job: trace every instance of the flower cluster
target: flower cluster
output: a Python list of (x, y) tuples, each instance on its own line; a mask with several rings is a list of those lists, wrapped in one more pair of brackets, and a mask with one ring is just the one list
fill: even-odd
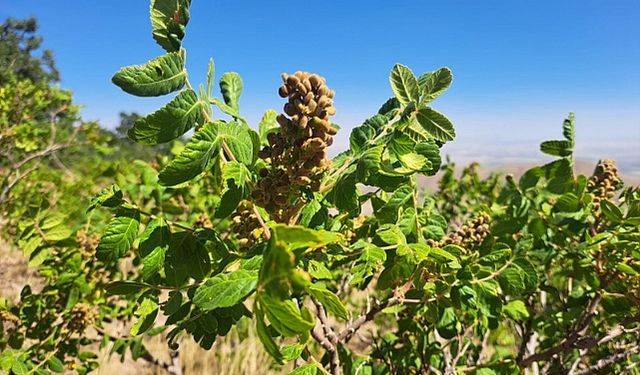
[(490, 216), (485, 213), (481, 213), (468, 223), (463, 225), (454, 232), (448, 234), (439, 244), (441, 246), (445, 246), (451, 244), (461, 246), (467, 249), (470, 249), (479, 245), (483, 242), (486, 236), (490, 233), (489, 229)]
[(241, 204), (236, 210), (231, 219), (231, 223), (229, 229), (231, 233), (235, 234), (238, 240), (238, 243), (241, 248), (248, 248), (255, 244), (257, 240), (259, 240), (262, 235), (263, 231), (262, 227), (255, 213), (245, 204)]
[(89, 234), (84, 230), (79, 230), (76, 234), (76, 242), (81, 253), (84, 258), (94, 258), (96, 250), (100, 241), (100, 236), (97, 234)]
[(610, 199), (615, 196), (615, 192), (619, 187), (621, 181), (618, 175), (618, 171), (613, 160), (600, 160), (588, 182), (587, 187), (592, 196), (593, 208), (596, 212), (600, 210), (600, 202), (604, 199)]
[(279, 130), (268, 135), (268, 145), (261, 150), (259, 156), (269, 163), (269, 167), (260, 171), (261, 179), (254, 193), (254, 200), (271, 214), (274, 220), (282, 222), (288, 221), (295, 212), (296, 201), (302, 196), (302, 189), (307, 187), (314, 191), (320, 190), (321, 179), (329, 165), (326, 148), (333, 143), (333, 137), (337, 131), (330, 121), (330, 117), (336, 113), (333, 104), (334, 92), (327, 87), (325, 79), (318, 75), (299, 71), (292, 75), (283, 74), (282, 78), (284, 83), (279, 90), (280, 97), (289, 98), (284, 107), (285, 114), (280, 114), (277, 118)]
[(91, 306), (86, 304), (81, 303), (76, 305), (71, 309), (70, 314), (70, 318), (67, 323), (67, 327), (70, 331), (75, 332), (82, 333), (88, 327), (96, 323), (98, 317), (97, 313), (93, 310)]

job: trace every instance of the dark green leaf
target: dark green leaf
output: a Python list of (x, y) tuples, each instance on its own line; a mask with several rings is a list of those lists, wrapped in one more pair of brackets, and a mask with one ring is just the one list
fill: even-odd
[(417, 103), (419, 96), (418, 83), (412, 71), (407, 67), (397, 63), (392, 70), (389, 78), (391, 86), (395, 96), (402, 105), (406, 105), (413, 101)]
[(131, 247), (138, 234), (140, 217), (138, 211), (134, 209), (121, 208), (113, 219), (109, 223), (104, 234), (101, 239), (96, 251), (97, 258), (102, 261), (115, 261), (123, 257)]
[(185, 29), (190, 17), (189, 8), (191, 0), (151, 0), (150, 15), (153, 31), (153, 37), (160, 46), (168, 52), (180, 51), (182, 40), (185, 34)]
[(418, 122), (423, 128), (426, 131), (436, 140), (443, 142), (452, 141), (455, 137), (455, 131), (453, 125), (449, 119), (439, 112), (431, 108), (427, 107), (418, 110), (416, 114), (416, 118)]
[(126, 92), (133, 95), (145, 97), (150, 96), (161, 96), (175, 91), (183, 87), (186, 81), (186, 72), (184, 68), (184, 55), (180, 52), (172, 52), (154, 59), (143, 65), (137, 65), (123, 68), (113, 76), (112, 82)]

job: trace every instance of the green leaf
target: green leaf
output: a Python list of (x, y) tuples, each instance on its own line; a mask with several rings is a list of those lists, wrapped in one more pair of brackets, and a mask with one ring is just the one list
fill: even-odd
[(192, 90), (183, 90), (174, 99), (161, 109), (147, 116), (141, 118), (136, 121), (134, 125), (128, 132), (128, 137), (135, 143), (153, 145), (168, 142), (178, 138), (196, 125), (202, 123), (203, 119), (202, 111), (204, 107), (202, 102), (198, 100), (196, 93)]
[(453, 125), (449, 119), (439, 112), (431, 108), (428, 107), (419, 109), (416, 114), (416, 118), (418, 122), (423, 128), (426, 131), (436, 140), (443, 142), (452, 141), (455, 137), (455, 131)]
[(186, 72), (184, 68), (184, 57), (182, 52), (172, 52), (154, 59), (143, 65), (137, 65), (123, 68), (113, 76), (112, 82), (126, 92), (133, 95), (145, 97), (166, 95), (183, 87), (186, 81)]
[(241, 201), (245, 196), (246, 181), (250, 178), (250, 172), (245, 165), (234, 161), (225, 163), (223, 167), (222, 176), (225, 183), (225, 187), (220, 201), (220, 205), (215, 212), (215, 218), (225, 218), (232, 214), (236, 209)]
[(263, 345), (266, 351), (273, 357), (275, 361), (279, 363), (283, 363), (283, 357), (277, 345), (272, 338), (264, 321), (264, 314), (261, 307), (257, 304), (254, 311), (256, 316), (256, 330), (258, 337)]
[(220, 80), (220, 87), (223, 98), (226, 104), (235, 110), (236, 112), (239, 111), (239, 98), (242, 93), (243, 89), (243, 83), (241, 78), (239, 74), (234, 72), (229, 72), (223, 74)]
[(139, 317), (137, 321), (133, 324), (130, 330), (130, 334), (134, 336), (140, 335), (148, 330), (152, 327), (157, 315), (159, 308), (158, 304), (149, 298), (145, 298), (140, 305), (135, 311), (134, 314)]
[(525, 290), (525, 275), (523, 270), (519, 266), (515, 265), (512, 265), (506, 269), (499, 274), (497, 278), (498, 281), (505, 294), (512, 295), (517, 295), (521, 293)]
[(47, 361), (47, 365), (51, 371), (58, 373), (60, 373), (64, 371), (64, 364), (58, 357), (54, 356), (50, 357)]
[(541, 152), (554, 156), (565, 157), (571, 156), (573, 152), (573, 146), (570, 141), (562, 140), (552, 140), (546, 141), (541, 143), (540, 148)]
[(522, 321), (529, 317), (529, 313), (523, 301), (519, 300), (513, 300), (503, 306), (503, 312), (512, 319), (518, 321)]
[(123, 281), (115, 281), (106, 285), (105, 289), (107, 294), (114, 295), (127, 295), (134, 294), (141, 291), (148, 289), (150, 286), (147, 284), (137, 282)]
[(260, 296), (261, 304), (264, 306), (266, 314), (274, 329), (284, 336), (289, 337), (308, 332), (315, 325), (313, 319), (309, 320), (304, 318), (297, 304), (292, 300), (283, 300), (264, 294)]
[(358, 194), (356, 186), (356, 177), (355, 173), (344, 173), (337, 181), (334, 190), (332, 193), (332, 199), (331, 201), (339, 210), (349, 212), (354, 216), (356, 216), (360, 209), (360, 205), (358, 199)]
[(212, 160), (216, 157), (220, 149), (220, 144), (218, 134), (218, 128), (222, 122), (216, 123), (207, 123), (198, 130), (186, 145), (182, 152), (171, 161), (159, 174), (159, 182), (163, 185), (167, 186), (176, 185), (188, 181), (204, 171), (209, 165)]
[(392, 70), (389, 78), (391, 86), (395, 96), (402, 105), (406, 105), (413, 101), (418, 102), (419, 96), (418, 83), (412, 71), (406, 66), (397, 63)]
[(92, 210), (99, 206), (108, 207), (115, 207), (119, 206), (122, 202), (123, 194), (121, 190), (117, 185), (114, 184), (110, 186), (105, 188), (91, 198), (87, 212)]
[(208, 279), (197, 289), (194, 298), (194, 303), (202, 310), (207, 311), (223, 307), (230, 307), (240, 302), (254, 291), (256, 287), (258, 279), (258, 273), (253, 271), (248, 271), (240, 269), (227, 274), (222, 273)]
[(224, 141), (237, 161), (246, 165), (252, 165), (254, 160), (254, 153), (253, 140), (251, 134), (253, 132), (247, 125), (236, 122), (231, 122), (227, 123), (220, 123), (218, 130), (218, 135), (221, 141)]
[(569, 113), (568, 118), (564, 120), (563, 125), (563, 134), (566, 140), (570, 142), (572, 146), (575, 144), (575, 117), (574, 113)]
[(363, 240), (359, 240), (353, 246), (353, 250), (357, 251), (361, 249), (361, 255), (356, 261), (352, 269), (353, 278), (351, 280), (351, 284), (361, 287), (382, 265), (386, 259), (386, 252), (377, 246)]
[(312, 284), (307, 287), (307, 291), (311, 296), (319, 301), (325, 308), (328, 311), (337, 317), (344, 320), (348, 320), (348, 313), (345, 307), (337, 295), (332, 292), (324, 287), (317, 284)]
[(422, 95), (421, 104), (425, 104), (435, 99), (443, 93), (450, 87), (453, 78), (451, 70), (447, 67), (444, 67), (437, 70), (423, 74), (418, 79), (418, 83)]
[(322, 263), (318, 261), (314, 260), (310, 260), (308, 270), (309, 274), (314, 278), (319, 280), (323, 279), (330, 280), (332, 277), (331, 271)]
[(278, 126), (276, 119), (278, 115), (276, 111), (270, 109), (265, 112), (260, 122), (258, 127), (259, 131), (259, 135), (261, 144), (264, 145), (268, 144), (267, 137), (268, 134), (277, 130)]
[(612, 203), (608, 200), (602, 200), (601, 202), (600, 209), (607, 219), (614, 223), (618, 223), (621, 222), (623, 218), (623, 214), (619, 207)]
[(116, 261), (123, 257), (131, 247), (138, 234), (139, 229), (140, 215), (138, 211), (134, 209), (124, 208), (120, 208), (114, 217), (108, 224), (105, 232), (100, 241), (96, 251), (97, 258), (102, 261)]
[(191, 0), (151, 0), (150, 15), (153, 31), (153, 37), (159, 45), (169, 52), (179, 51), (185, 34), (185, 29), (190, 17), (189, 8)]
[(319, 371), (318, 372), (318, 367), (314, 364), (306, 364), (295, 369), (287, 375), (317, 375)]
[(293, 249), (305, 248), (314, 249), (335, 243), (340, 243), (344, 242), (344, 237), (338, 233), (321, 230), (315, 230), (299, 226), (291, 226), (283, 224), (276, 224), (272, 226), (272, 233), (276, 241), (285, 243), (288, 248)]
[(13, 363), (12, 367), (11, 368), (12, 372), (16, 375), (23, 375), (28, 373), (29, 369), (26, 364), (19, 359), (16, 359)]
[(171, 242), (171, 231), (163, 218), (154, 218), (147, 226), (140, 238), (139, 252), (142, 259), (143, 267), (141, 273), (143, 280), (146, 280), (157, 274), (163, 267), (165, 259), (165, 255)]
[(627, 264), (622, 262), (621, 262), (616, 265), (616, 269), (619, 271), (629, 275), (636, 276), (639, 274), (636, 270)]
[(430, 160), (425, 156), (415, 152), (416, 143), (412, 138), (405, 134), (397, 132), (393, 137), (389, 146), (390, 151), (393, 153), (403, 166), (413, 172), (418, 171), (427, 171), (432, 168)]

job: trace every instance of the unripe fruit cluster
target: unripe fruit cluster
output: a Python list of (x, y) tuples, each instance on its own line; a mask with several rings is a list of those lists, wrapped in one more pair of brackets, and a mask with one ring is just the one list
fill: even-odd
[(81, 253), (84, 258), (93, 258), (100, 240), (100, 236), (97, 234), (89, 234), (84, 230), (79, 230), (76, 234), (76, 242)]
[(76, 305), (71, 309), (70, 314), (71, 315), (69, 320), (67, 323), (67, 327), (70, 331), (75, 332), (82, 333), (88, 327), (95, 324), (97, 320), (98, 316), (96, 312), (92, 308), (92, 307), (86, 304), (81, 303)]
[(490, 217), (487, 213), (482, 213), (466, 224), (462, 225), (459, 229), (454, 232), (448, 234), (439, 244), (441, 246), (445, 246), (451, 244), (461, 246), (467, 249), (470, 249), (480, 245), (490, 232), (489, 229)]
[(326, 149), (333, 143), (333, 137), (338, 130), (331, 124), (330, 117), (336, 113), (333, 104), (334, 92), (327, 87), (325, 79), (318, 75), (299, 71), (292, 75), (282, 74), (283, 84), (279, 90), (280, 96), (289, 100), (284, 106), (285, 114), (281, 114), (276, 118), (280, 127), (278, 131), (268, 135), (268, 145), (261, 150), (259, 156), (270, 163), (270, 167), (260, 171), (261, 180), (254, 193), (255, 202), (266, 209), (276, 221), (286, 222), (293, 212), (292, 207), (300, 196), (302, 187), (308, 187), (315, 192), (319, 190), (322, 177), (329, 165)]
[(245, 204), (241, 204), (236, 210), (234, 214), (231, 218), (231, 223), (229, 229), (231, 233), (235, 234), (239, 245), (242, 248), (248, 248), (255, 244), (262, 236), (263, 230), (255, 213)]
[(591, 193), (592, 197), (593, 211), (600, 211), (600, 204), (603, 199), (610, 199), (615, 196), (615, 192), (618, 188), (621, 182), (621, 181), (618, 175), (618, 171), (613, 160), (606, 159), (598, 162), (594, 171), (587, 184), (587, 190)]

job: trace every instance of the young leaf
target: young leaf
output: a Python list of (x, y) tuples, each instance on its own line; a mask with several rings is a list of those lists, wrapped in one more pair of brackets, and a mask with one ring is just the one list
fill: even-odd
[(272, 228), (272, 233), (277, 241), (285, 243), (288, 248), (292, 249), (307, 248), (314, 249), (334, 243), (341, 243), (344, 241), (344, 237), (339, 233), (321, 230), (315, 230), (298, 226), (292, 226), (281, 224), (275, 224)]
[(147, 116), (141, 118), (136, 121), (133, 126), (128, 132), (128, 137), (135, 143), (153, 145), (168, 142), (181, 136), (196, 125), (202, 123), (204, 106), (193, 90), (184, 90), (177, 95), (174, 99), (161, 109)]
[(257, 285), (258, 277), (258, 273), (240, 269), (227, 274), (222, 273), (208, 279), (197, 289), (194, 298), (194, 303), (202, 310), (207, 311), (224, 307), (230, 307), (240, 302), (254, 291)]
[(158, 304), (149, 298), (145, 298), (140, 305), (135, 311), (135, 315), (139, 317), (137, 321), (133, 325), (130, 330), (130, 334), (134, 336), (140, 335), (145, 332), (152, 327), (156, 317), (159, 310)]
[(180, 183), (188, 181), (204, 171), (207, 167), (212, 159), (218, 155), (220, 145), (218, 135), (218, 127), (221, 123), (207, 123), (200, 128), (189, 141), (182, 152), (171, 161), (159, 174), (159, 181), (162, 185), (169, 186), (176, 185)]
[(153, 37), (159, 45), (169, 52), (179, 51), (185, 34), (185, 29), (190, 17), (189, 8), (191, 0), (151, 0), (150, 15), (153, 31)]
[(292, 300), (283, 300), (264, 294), (260, 296), (261, 305), (264, 306), (266, 314), (274, 329), (286, 337), (290, 337), (307, 332), (313, 328), (315, 322), (311, 316), (309, 321), (301, 312), (297, 304)]
[(455, 137), (455, 131), (453, 125), (449, 119), (439, 112), (428, 107), (419, 109), (416, 114), (416, 118), (418, 122), (423, 128), (426, 131), (436, 140), (443, 142), (452, 141)]
[(345, 307), (337, 295), (332, 292), (324, 287), (317, 284), (312, 284), (307, 287), (307, 291), (312, 297), (316, 299), (324, 306), (326, 310), (330, 312), (337, 317), (344, 320), (348, 320), (348, 313)]
[(138, 234), (140, 217), (138, 211), (134, 209), (121, 208), (113, 219), (109, 223), (104, 234), (101, 239), (96, 251), (97, 258), (102, 261), (116, 261), (123, 257), (131, 247)]
[(569, 113), (568, 118), (564, 120), (563, 125), (563, 135), (571, 144), (573, 146), (575, 142), (575, 116), (573, 112)]
[(318, 368), (315, 364), (308, 364), (298, 367), (288, 374), (289, 375), (316, 375), (319, 373)]
[(412, 71), (406, 66), (397, 63), (392, 70), (389, 78), (391, 86), (395, 96), (402, 105), (406, 105), (413, 101), (418, 102), (419, 96), (418, 83)]
[(123, 194), (119, 187), (115, 184), (101, 190), (100, 192), (91, 198), (87, 212), (92, 210), (99, 206), (108, 207), (115, 207), (119, 206), (122, 202)]
[(143, 280), (146, 280), (157, 274), (163, 267), (165, 259), (165, 255), (171, 242), (171, 233), (168, 226), (163, 218), (156, 218), (149, 223), (140, 238), (139, 252), (142, 259), (143, 267), (141, 273)]
[(136, 65), (123, 68), (113, 76), (112, 82), (126, 92), (133, 95), (144, 97), (165, 95), (175, 91), (183, 87), (186, 81), (186, 72), (184, 68), (184, 55), (180, 52), (172, 52), (154, 59), (143, 65)]
[(266, 111), (260, 121), (258, 129), (259, 129), (260, 143), (264, 145), (268, 144), (267, 137), (268, 134), (278, 129), (278, 125), (276, 119), (277, 115), (276, 111), (270, 109)]
[(110, 283), (106, 285), (105, 289), (107, 294), (114, 295), (128, 295), (136, 293), (149, 288), (149, 285), (144, 283), (124, 281), (116, 281)]
[(447, 67), (444, 67), (437, 70), (423, 74), (418, 79), (418, 83), (422, 95), (421, 102), (423, 105), (435, 99), (447, 90), (451, 84), (453, 79), (451, 70)]
[(223, 74), (220, 80), (220, 87), (223, 98), (225, 103), (232, 108), (237, 112), (239, 111), (239, 98), (242, 93), (243, 89), (243, 83), (241, 78), (239, 74), (234, 72), (229, 72)]
[(540, 148), (541, 152), (545, 153), (552, 156), (566, 157), (571, 156), (573, 152), (572, 145), (570, 141), (562, 140), (552, 140), (546, 141), (541, 143)]

